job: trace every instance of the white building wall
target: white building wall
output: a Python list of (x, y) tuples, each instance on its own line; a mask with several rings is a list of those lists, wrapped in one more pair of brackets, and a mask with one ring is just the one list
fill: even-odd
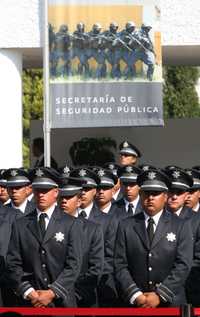
[[(42, 16), (43, 0), (0, 0), (0, 47), (7, 48), (12, 47), (25, 48), (32, 47), (34, 48), (42, 46), (42, 40), (41, 36), (42, 26)], [(159, 4), (160, 2), (161, 14), (161, 26), (163, 38), (163, 46), (194, 45), (200, 45), (200, 5), (199, 0), (155, 0)]]

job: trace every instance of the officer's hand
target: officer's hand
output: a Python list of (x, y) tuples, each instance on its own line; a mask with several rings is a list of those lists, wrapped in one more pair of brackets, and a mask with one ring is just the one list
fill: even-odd
[(146, 298), (146, 302), (144, 306), (143, 307), (153, 308), (157, 307), (160, 303), (160, 299), (158, 295), (154, 292), (146, 292), (148, 293), (144, 293), (144, 295)]
[(48, 290), (38, 290), (37, 292), (39, 296), (37, 303), (36, 303), (35, 307), (42, 307), (47, 306), (52, 302), (55, 297), (55, 293), (50, 289)]
[(144, 304), (145, 306), (146, 302), (146, 296), (145, 298), (144, 294), (139, 295), (136, 299), (135, 302), (138, 307), (143, 307)]
[(37, 291), (34, 290), (28, 294), (27, 299), (31, 301), (32, 305), (35, 306), (35, 305), (38, 301), (39, 296)]

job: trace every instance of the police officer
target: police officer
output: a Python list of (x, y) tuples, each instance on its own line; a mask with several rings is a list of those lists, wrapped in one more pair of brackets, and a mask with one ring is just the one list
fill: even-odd
[(119, 146), (119, 152), (120, 156), (119, 161), (120, 165), (124, 166), (125, 165), (137, 164), (138, 158), (142, 157), (141, 156), (141, 153), (137, 147), (129, 142), (130, 141), (124, 140)]
[(117, 206), (123, 211), (123, 218), (127, 217), (128, 216), (132, 216), (137, 213), (141, 212), (142, 207), (141, 204), (139, 193), (140, 188), (137, 183), (137, 177), (141, 174), (142, 170), (135, 166), (131, 165), (127, 165), (120, 168), (118, 172), (119, 177), (122, 185), (123, 198), (117, 202)]
[(140, 187), (141, 200), (143, 211), (130, 218), (123, 219), (119, 225), (116, 242), (115, 257), (115, 274), (119, 289), (124, 305), (134, 305), (140, 307), (177, 306), (186, 303), (184, 287), (184, 283), (190, 271), (192, 262), (193, 250), (192, 232), (189, 223), (166, 211), (165, 206), (167, 199), (167, 192), (170, 185), (170, 181), (166, 175), (160, 171), (154, 169), (141, 173), (138, 178), (138, 184)]
[(5, 205), (9, 203), (10, 202), (10, 198), (7, 190), (6, 183), (7, 185), (7, 180), (5, 178), (4, 174), (6, 170), (4, 169), (0, 169), (0, 205)]
[(119, 36), (119, 32), (117, 32), (119, 27), (117, 23), (114, 21), (112, 22), (111, 22), (109, 26), (109, 30), (108, 30), (103, 33), (106, 39), (106, 50), (105, 48), (106, 58), (107, 60), (111, 66), (111, 77), (114, 78), (120, 78), (121, 76), (120, 63), (121, 53), (120, 49), (121, 45)]
[(193, 169), (186, 169), (186, 173), (188, 173), (193, 179), (193, 185), (189, 190), (189, 192), (186, 198), (185, 205), (193, 210), (193, 211), (198, 212), (200, 211), (200, 205), (199, 201), (200, 197), (200, 171)]
[(143, 23), (140, 30), (137, 35), (137, 47), (135, 56), (134, 63), (138, 60), (140, 60), (145, 64), (147, 65), (147, 78), (150, 82), (151, 81), (153, 80), (153, 76), (155, 65), (155, 54), (153, 44), (150, 37), (149, 33), (152, 28), (151, 26)]
[(100, 23), (96, 23), (92, 26), (92, 30), (88, 33), (89, 37), (89, 43), (88, 58), (94, 58), (97, 64), (97, 67), (95, 71), (94, 77), (99, 79), (105, 77), (106, 75), (106, 61), (105, 46), (106, 40), (102, 33), (101, 32), (102, 27)]
[(136, 73), (135, 66), (135, 49), (136, 45), (135, 43), (135, 39), (137, 35), (136, 26), (134, 22), (132, 21), (128, 21), (125, 26), (125, 29), (120, 33), (121, 45), (121, 57), (126, 64), (126, 68), (124, 72), (124, 75), (126, 79), (135, 77)]
[(169, 191), (167, 203), (167, 209), (183, 219), (189, 219), (193, 217), (194, 211), (190, 208), (184, 205), (188, 196), (189, 192), (193, 185), (193, 181), (192, 177), (185, 172), (185, 171), (180, 168), (175, 167), (169, 169), (169, 166), (165, 171), (170, 179), (171, 181), (171, 185)]
[(76, 305), (74, 293), (74, 285), (76, 280), (79, 275), (82, 263), (82, 226), (75, 218), (68, 215), (59, 209), (56, 205), (58, 194), (58, 175), (54, 169), (41, 167), (32, 171), (30, 175), (33, 181), (32, 183), (36, 204), (36, 208), (31, 214), (17, 220), (13, 227), (7, 258), (8, 274), (10, 282), (16, 292), (19, 296), (19, 305), (24, 306), (44, 307), (48, 306), (55, 307), (72, 307)]
[(102, 212), (108, 214), (112, 214), (114, 215), (116, 211), (116, 205), (111, 203), (113, 202), (112, 201), (114, 193), (114, 187), (117, 183), (118, 179), (119, 178), (110, 171), (110, 170), (103, 168), (98, 168), (97, 167), (96, 172), (100, 179), (100, 183), (98, 184), (96, 196), (95, 202), (96, 200), (97, 205)]
[(99, 208), (95, 202), (95, 197), (98, 185), (100, 184), (100, 179), (96, 172), (90, 169), (82, 167), (84, 168), (75, 168), (70, 174), (71, 177), (77, 177), (84, 180), (87, 183), (83, 183), (82, 187), (83, 187), (81, 195), (81, 202), (80, 207), (78, 211), (79, 215), (91, 221), (101, 225), (103, 231), (104, 241), (104, 268), (102, 277), (99, 285), (97, 289), (98, 293), (98, 302), (100, 307), (110, 307), (117, 306), (118, 301), (118, 297), (114, 282), (113, 273), (114, 269), (113, 265), (114, 247), (116, 237), (116, 233), (118, 224), (118, 218), (114, 217), (102, 212)]
[(7, 205), (7, 207), (15, 208), (17, 215), (18, 218), (30, 213), (34, 210), (35, 206), (34, 202), (28, 200), (29, 193), (30, 193), (29, 189), (31, 185), (31, 183), (30, 178), (28, 173), (25, 169), (19, 168), (10, 168), (5, 171), (4, 176), (7, 180), (7, 188), (9, 196), (11, 200)]
[[(80, 274), (75, 284), (75, 290), (77, 302), (78, 307), (91, 307), (97, 305), (96, 288), (103, 272), (104, 254), (104, 248), (103, 233), (102, 229), (100, 225), (85, 219), (84, 217), (80, 216), (79, 218), (83, 223), (83, 261)], [(61, 209), (65, 212), (75, 217), (78, 217), (78, 208), (80, 205), (80, 195), (82, 187), (82, 181), (79, 179), (73, 179), (69, 178), (63, 178), (60, 183), (59, 190), (59, 204)]]
[(52, 62), (52, 73), (56, 76), (60, 75), (64, 77), (64, 76), (68, 76), (71, 75), (71, 44), (72, 40), (71, 36), (68, 31), (68, 26), (64, 24), (60, 26), (59, 31), (55, 34), (54, 45), (53, 55)]
[(79, 61), (78, 66), (78, 74), (86, 76), (89, 76), (89, 66), (87, 52), (89, 41), (89, 36), (85, 31), (85, 27), (84, 23), (80, 22), (77, 24), (77, 28), (74, 32), (72, 37), (73, 49), (72, 47), (73, 53), (72, 59), (73, 58), (77, 57)]
[(123, 199), (123, 194), (121, 188), (120, 179), (118, 175), (118, 172), (120, 168), (120, 165), (114, 162), (109, 162), (104, 164), (104, 168), (108, 169), (118, 178), (117, 182), (114, 186), (113, 191), (114, 191), (112, 200), (114, 200), (111, 202), (115, 203), (113, 202), (118, 202), (122, 197)]

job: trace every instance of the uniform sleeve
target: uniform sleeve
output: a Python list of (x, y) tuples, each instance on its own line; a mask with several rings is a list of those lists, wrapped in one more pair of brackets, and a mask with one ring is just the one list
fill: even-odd
[(70, 230), (68, 234), (69, 236), (67, 248), (67, 252), (63, 271), (59, 274), (58, 278), (51, 284), (49, 286), (54, 292), (57, 296), (62, 298), (63, 300), (67, 300), (70, 291), (74, 289), (74, 285), (80, 273), (82, 262), (82, 255), (83, 257), (82, 251), (83, 229), (82, 224), (79, 220), (75, 220), (71, 226)]
[(130, 274), (128, 267), (128, 261), (126, 253), (126, 237), (124, 231), (124, 227), (123, 220), (119, 225), (118, 229), (117, 234), (115, 249), (114, 262), (115, 272), (115, 276), (117, 284), (119, 287), (120, 292), (122, 296), (126, 302), (130, 302), (132, 296), (141, 290), (136, 284), (131, 275)]
[(23, 263), (21, 255), (20, 247), (19, 230), (19, 226), (17, 222), (14, 222), (12, 227), (12, 231), (9, 246), (8, 245), (8, 250), (6, 262), (7, 267), (6, 272), (7, 280), (7, 284), (8, 286), (13, 288), (18, 295), (23, 295), (28, 289), (32, 287), (31, 283), (29, 281), (30, 274), (26, 276), (26, 273), (24, 273), (23, 268)]
[(163, 282), (158, 285), (156, 291), (161, 298), (166, 302), (172, 303), (175, 295), (179, 293), (179, 289), (184, 287), (184, 285), (191, 268), (193, 259), (193, 239), (191, 226), (189, 221), (184, 221), (177, 237), (178, 241), (177, 242), (177, 246), (176, 257), (172, 268), (169, 274), (163, 281)]
[[(99, 225), (94, 224), (95, 228), (90, 246), (89, 245), (89, 250), (88, 254), (84, 254), (83, 265), (85, 267), (81, 273), (81, 274), (77, 281), (76, 286), (76, 291), (81, 298), (86, 298), (85, 301), (89, 300), (90, 294), (90, 290), (93, 291), (97, 286), (103, 272), (104, 256), (104, 247), (103, 232), (101, 226)], [(87, 237), (85, 237), (86, 242), (87, 244)]]

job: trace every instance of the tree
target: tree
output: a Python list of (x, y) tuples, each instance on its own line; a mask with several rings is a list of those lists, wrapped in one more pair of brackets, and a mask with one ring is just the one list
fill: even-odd
[(165, 118), (185, 118), (200, 117), (200, 108), (198, 95), (195, 87), (198, 79), (200, 75), (198, 67), (174, 66), (168, 66), (164, 68), (164, 90), (163, 88), (164, 93), (163, 97), (164, 107), (164, 114)]
[(43, 76), (42, 69), (38, 69), (30, 70), (32, 69), (23, 71), (23, 158), (25, 167), (29, 167), (30, 155), (30, 120), (37, 119), (42, 119), (43, 115)]

